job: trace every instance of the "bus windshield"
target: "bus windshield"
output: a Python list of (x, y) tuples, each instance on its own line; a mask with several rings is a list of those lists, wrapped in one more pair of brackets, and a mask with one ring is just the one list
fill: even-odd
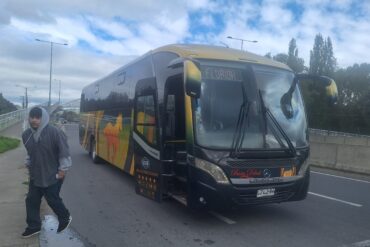
[(289, 118), (284, 115), (280, 104), (281, 97), (289, 90), (295, 75), (289, 71), (261, 65), (207, 61), (201, 61), (201, 67), (202, 75), (201, 96), (195, 100), (194, 108), (196, 141), (201, 146), (209, 148), (228, 150), (232, 149), (241, 108), (246, 105), (249, 107), (245, 111), (247, 116), (243, 122), (240, 149), (288, 149), (288, 142), (266, 116), (262, 108), (262, 104), (267, 108), (276, 120), (279, 126), (284, 131), (295, 148), (308, 146), (306, 117), (300, 92), (298, 86), (294, 91), (292, 99), (293, 114)]

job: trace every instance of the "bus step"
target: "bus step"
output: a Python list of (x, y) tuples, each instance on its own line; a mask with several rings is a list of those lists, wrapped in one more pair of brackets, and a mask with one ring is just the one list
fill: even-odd
[(175, 174), (173, 173), (164, 173), (162, 174), (161, 175), (161, 176), (170, 178), (175, 177)]
[(186, 160), (187, 156), (187, 152), (185, 151), (176, 151), (176, 159), (179, 160)]
[(170, 194), (171, 197), (182, 204), (186, 206), (187, 206), (187, 204), (186, 195), (180, 195)]
[(176, 179), (181, 182), (186, 183), (187, 182), (187, 178), (183, 176), (175, 176)]
[(176, 161), (176, 164), (179, 165), (186, 166), (187, 165), (187, 161)]

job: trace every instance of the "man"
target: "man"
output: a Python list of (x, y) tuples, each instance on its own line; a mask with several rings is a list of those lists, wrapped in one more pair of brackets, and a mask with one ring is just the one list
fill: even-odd
[(59, 233), (68, 227), (72, 219), (62, 200), (59, 195), (66, 172), (72, 164), (66, 135), (59, 129), (49, 124), (49, 116), (45, 109), (38, 107), (33, 107), (29, 113), (29, 120), (30, 128), (24, 131), (22, 135), (23, 143), (27, 151), (26, 165), (29, 170), (30, 179), (29, 184), (29, 190), (26, 199), (27, 227), (22, 235), (25, 239), (26, 238), (39, 233), (41, 228), (40, 211), (41, 200), (43, 196), (58, 218), (59, 224), (57, 231)]

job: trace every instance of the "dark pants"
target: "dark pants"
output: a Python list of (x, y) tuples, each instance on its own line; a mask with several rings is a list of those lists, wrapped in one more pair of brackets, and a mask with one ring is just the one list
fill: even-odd
[(63, 202), (59, 195), (63, 181), (64, 180), (59, 180), (57, 183), (45, 188), (34, 186), (32, 179), (29, 184), (29, 190), (26, 199), (26, 207), (27, 217), (26, 221), (28, 225), (28, 228), (32, 229), (36, 229), (41, 228), (40, 211), (40, 206), (42, 197), (44, 196), (48, 204), (52, 209), (58, 218), (59, 222), (63, 222), (68, 221), (70, 215)]

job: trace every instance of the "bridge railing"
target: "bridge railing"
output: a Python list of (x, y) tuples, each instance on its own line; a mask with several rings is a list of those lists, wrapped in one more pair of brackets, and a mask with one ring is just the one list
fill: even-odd
[(5, 129), (25, 119), (27, 113), (27, 109), (23, 109), (15, 111), (0, 115), (0, 131)]

